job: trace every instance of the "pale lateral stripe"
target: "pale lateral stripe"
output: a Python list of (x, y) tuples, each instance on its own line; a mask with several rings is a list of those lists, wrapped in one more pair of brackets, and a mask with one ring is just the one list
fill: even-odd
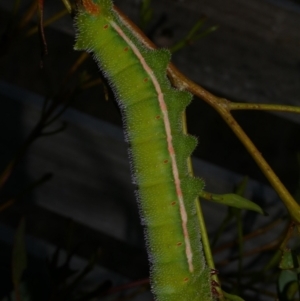
[(172, 142), (172, 136), (170, 123), (168, 115), (167, 107), (165, 102), (164, 97), (157, 79), (151, 69), (146, 62), (139, 50), (134, 44), (126, 35), (120, 27), (113, 21), (109, 21), (112, 26), (117, 32), (126, 42), (130, 47), (141, 63), (144, 69), (150, 77), (155, 87), (157, 93), (160, 106), (163, 116), (167, 138), (168, 148), (171, 157), (172, 167), (173, 174), (176, 188), (176, 192), (178, 197), (180, 207), (180, 211), (182, 222), (182, 226), (185, 240), (187, 261), (188, 261), (189, 271), (192, 273), (194, 269), (192, 259), (193, 255), (190, 242), (189, 235), (187, 227), (187, 214), (184, 203), (178, 169), (175, 157), (175, 153), (174, 148)]

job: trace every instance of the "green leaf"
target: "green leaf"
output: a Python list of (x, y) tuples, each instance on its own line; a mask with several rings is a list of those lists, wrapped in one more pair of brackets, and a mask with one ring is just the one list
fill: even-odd
[[(299, 290), (299, 285), (298, 281), (294, 281), (292, 282), (288, 285), (288, 287), (286, 293), (288, 300), (296, 300), (294, 299)], [(299, 300), (298, 298), (297, 300)]]
[(281, 259), (279, 263), (279, 268), (282, 269), (290, 269), (294, 268), (294, 263), (292, 253), (290, 249), (286, 249), (282, 251), (282, 255)]
[(280, 298), (278, 299), (283, 300), (293, 300), (293, 299), (299, 288), (298, 282), (298, 278), (296, 273), (290, 270), (282, 270), (279, 276), (278, 281), (278, 293)]
[(211, 201), (225, 205), (241, 209), (250, 210), (257, 212), (261, 214), (266, 215), (266, 214), (260, 206), (253, 202), (237, 194), (232, 193), (220, 195), (210, 193), (203, 191), (198, 195), (201, 197), (207, 200)]
[[(242, 246), (243, 242), (242, 237), (242, 227), (240, 210), (236, 210), (238, 208), (228, 207), (227, 215), (226, 216), (220, 225), (213, 240), (212, 245), (212, 246), (216, 244), (218, 240), (221, 236), (224, 231), (231, 221), (235, 219), (237, 220), (237, 226), (239, 237), (239, 245), (240, 253), (242, 253)], [(238, 185), (235, 190), (235, 193), (242, 196), (245, 192), (247, 185), (248, 181), (248, 177), (244, 177), (243, 179)]]

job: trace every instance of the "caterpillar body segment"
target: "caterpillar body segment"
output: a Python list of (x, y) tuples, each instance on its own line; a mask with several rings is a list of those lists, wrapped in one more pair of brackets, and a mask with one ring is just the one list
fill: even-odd
[(140, 211), (144, 222), (149, 256), (151, 260), (151, 287), (157, 301), (208, 301), (214, 299), (211, 293), (210, 274), (203, 255), (200, 233), (195, 208), (195, 201), (203, 186), (203, 180), (189, 176), (187, 161), (197, 143), (197, 138), (184, 134), (181, 121), (183, 112), (193, 97), (187, 92), (173, 89), (166, 75), (166, 69), (170, 59), (170, 52), (164, 49), (150, 50), (143, 46), (127, 25), (113, 9), (112, 2), (108, 0), (82, 0), (75, 22), (77, 33), (75, 49), (91, 52), (112, 88), (122, 111), (124, 125), (130, 149), (133, 176), (138, 187), (138, 195)]

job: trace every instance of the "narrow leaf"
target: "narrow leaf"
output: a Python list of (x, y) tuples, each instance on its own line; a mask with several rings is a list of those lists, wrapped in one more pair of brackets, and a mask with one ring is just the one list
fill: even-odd
[(204, 198), (204, 199), (218, 203), (229, 206), (241, 209), (250, 210), (257, 212), (264, 215), (267, 215), (260, 206), (253, 202), (239, 195), (233, 193), (220, 195), (210, 193), (203, 191), (200, 193), (200, 197)]
[(299, 286), (298, 285), (298, 277), (296, 273), (290, 270), (282, 270), (279, 276), (278, 281), (278, 293), (281, 301), (282, 300), (293, 300), (293, 297), (295, 293), (295, 285)]
[(290, 249), (286, 249), (282, 251), (281, 259), (279, 264), (279, 268), (282, 269), (290, 269), (294, 268), (294, 263), (292, 253)]

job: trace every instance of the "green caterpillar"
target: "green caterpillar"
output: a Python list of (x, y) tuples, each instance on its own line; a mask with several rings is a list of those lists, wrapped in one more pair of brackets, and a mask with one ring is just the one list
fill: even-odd
[(77, 31), (76, 50), (84, 50), (92, 52), (101, 70), (110, 83), (123, 114), (124, 126), (129, 144), (132, 163), (132, 173), (138, 188), (138, 195), (141, 217), (145, 227), (148, 251), (151, 264), (151, 283), (152, 291), (157, 301), (204, 301), (213, 300), (210, 276), (210, 271), (206, 264), (203, 254), (195, 204), (196, 199), (203, 186), (203, 180), (189, 176), (188, 169), (188, 159), (197, 144), (197, 138), (183, 134), (182, 115), (192, 96), (187, 92), (172, 88), (166, 74), (166, 69), (170, 59), (170, 52), (164, 49), (156, 50), (147, 49), (133, 33), (130, 27), (115, 11), (110, 0), (82, 0), (75, 21)]

